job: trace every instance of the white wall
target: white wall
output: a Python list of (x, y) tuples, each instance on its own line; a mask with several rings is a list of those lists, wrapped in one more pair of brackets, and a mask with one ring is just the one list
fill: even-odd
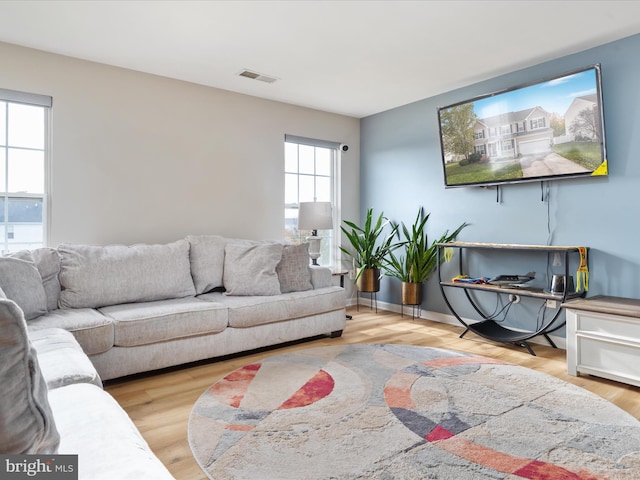
[(342, 155), (342, 218), (353, 219), (359, 217), (359, 119), (294, 106), (166, 78), (29, 49), (0, 42), (0, 88), (53, 96), (53, 146), (49, 244), (55, 246), (62, 242), (99, 244), (173, 241), (188, 234), (213, 233), (242, 238), (279, 239), (283, 238), (283, 143), (285, 133), (345, 143), (351, 148)]

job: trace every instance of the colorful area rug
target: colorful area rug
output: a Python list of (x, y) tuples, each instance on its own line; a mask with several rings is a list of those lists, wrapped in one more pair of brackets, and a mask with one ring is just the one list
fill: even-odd
[(212, 479), (457, 479), (640, 479), (640, 422), (622, 410), (590, 392), (544, 374), (492, 359), (433, 348), (397, 345), (352, 345), (309, 349), (271, 357), (236, 370), (211, 386), (196, 402), (189, 420), (189, 440), (194, 456), (205, 473)]

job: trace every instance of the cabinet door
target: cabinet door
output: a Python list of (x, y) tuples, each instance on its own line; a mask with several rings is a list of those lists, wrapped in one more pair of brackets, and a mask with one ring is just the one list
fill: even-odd
[(578, 311), (567, 308), (567, 370), (570, 375), (576, 375), (583, 373), (594, 375), (635, 385), (640, 385), (640, 370), (637, 366), (640, 362), (640, 321), (635, 318), (594, 312)]

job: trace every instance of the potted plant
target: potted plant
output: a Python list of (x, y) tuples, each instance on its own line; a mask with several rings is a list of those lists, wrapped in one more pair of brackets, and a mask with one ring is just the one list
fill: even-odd
[[(446, 231), (435, 241), (429, 243), (426, 231), (426, 227), (430, 214), (425, 215), (421, 206), (415, 220), (409, 229), (403, 222), (401, 232), (404, 239), (400, 244), (404, 246), (404, 255), (397, 257), (391, 250), (383, 265), (385, 275), (399, 279), (402, 283), (402, 304), (409, 305), (420, 305), (422, 301), (422, 284), (434, 274), (437, 268), (437, 244), (455, 240), (460, 231), (469, 224), (464, 223), (451, 233)], [(401, 231), (397, 229), (399, 235)]]
[[(393, 224), (381, 213), (374, 221), (373, 208), (367, 210), (364, 226), (361, 227), (350, 221), (343, 221), (350, 229), (341, 226), (342, 231), (350, 242), (351, 249), (340, 247), (341, 251), (353, 259), (354, 266), (357, 270), (355, 281), (360, 292), (379, 292), (380, 285), (381, 269), (386, 256), (402, 244), (393, 242), (398, 230), (399, 226)], [(390, 232), (384, 236), (384, 230), (388, 224), (391, 224)]]

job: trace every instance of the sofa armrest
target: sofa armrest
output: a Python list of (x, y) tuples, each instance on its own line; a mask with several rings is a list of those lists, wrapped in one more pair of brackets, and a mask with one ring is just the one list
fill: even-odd
[(311, 274), (311, 282), (314, 289), (324, 288), (332, 286), (332, 274), (331, 270), (327, 267), (313, 265), (310, 266)]

